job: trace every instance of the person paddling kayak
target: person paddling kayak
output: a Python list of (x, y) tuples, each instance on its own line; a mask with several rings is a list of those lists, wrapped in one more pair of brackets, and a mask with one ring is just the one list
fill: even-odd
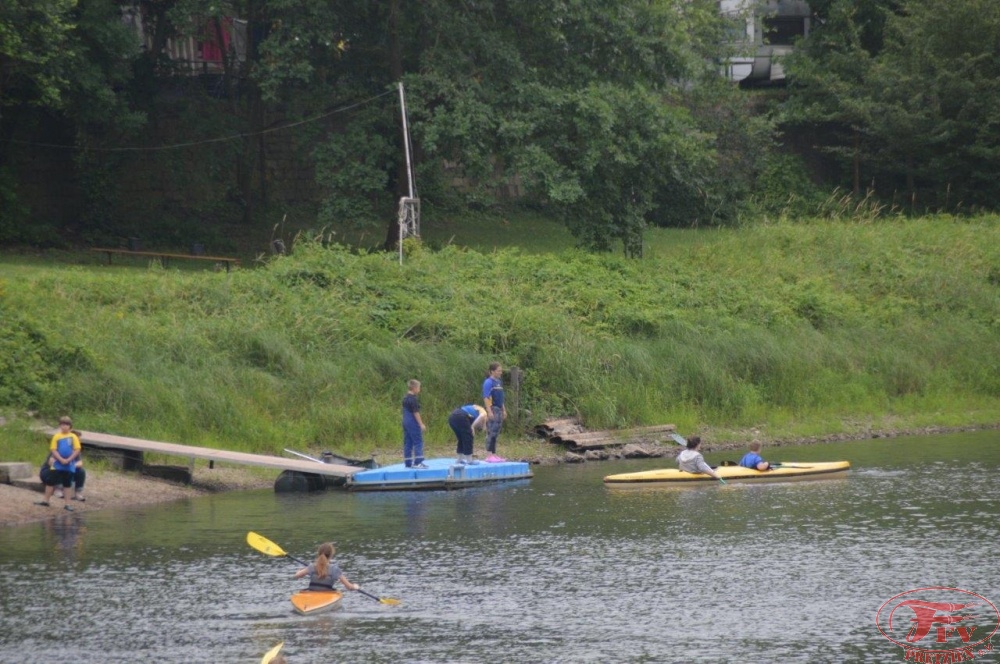
[(701, 473), (706, 474), (716, 479), (722, 484), (726, 484), (725, 480), (716, 473), (705, 461), (702, 455), (698, 450), (701, 442), (700, 437), (694, 436), (687, 440), (687, 448), (680, 453), (677, 458), (679, 470), (690, 473)]
[(333, 543), (328, 542), (320, 545), (315, 561), (295, 573), (294, 578), (299, 579), (309, 575), (309, 590), (329, 590), (334, 588), (334, 583), (338, 581), (348, 590), (356, 591), (360, 589), (360, 585), (354, 584), (346, 577), (337, 563), (333, 561), (335, 547)]

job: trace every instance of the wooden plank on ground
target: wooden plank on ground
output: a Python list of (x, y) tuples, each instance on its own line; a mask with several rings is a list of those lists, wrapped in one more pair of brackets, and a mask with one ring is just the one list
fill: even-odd
[[(661, 439), (676, 431), (676, 426), (672, 424), (657, 425), (620, 430), (587, 431), (581, 427), (578, 421), (574, 419), (550, 420), (536, 427), (536, 431), (547, 437), (550, 442), (567, 446), (576, 450), (598, 449), (606, 447), (619, 446), (644, 440), (653, 439)], [(547, 435), (541, 431), (548, 431)]]
[[(365, 468), (335, 464), (319, 463), (303, 460), (239, 452), (140, 439), (103, 433), (82, 431), (80, 437), (81, 443), (98, 447), (129, 450), (183, 457), (190, 459), (201, 459), (238, 465), (247, 465), (339, 477), (348, 477)], [(52, 436), (56, 430), (48, 429), (46, 434)]]

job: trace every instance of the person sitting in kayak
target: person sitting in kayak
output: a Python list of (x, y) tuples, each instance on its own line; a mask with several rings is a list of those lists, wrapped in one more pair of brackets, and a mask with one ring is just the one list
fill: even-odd
[(772, 466), (760, 456), (761, 445), (760, 442), (755, 441), (750, 443), (749, 450), (743, 457), (738, 464), (743, 467), (760, 471), (770, 470)]
[(700, 473), (707, 474), (725, 485), (725, 480), (716, 473), (705, 461), (702, 455), (698, 450), (701, 442), (700, 437), (694, 436), (687, 440), (687, 448), (680, 453), (677, 458), (679, 470), (690, 473)]
[(339, 581), (346, 589), (354, 591), (359, 590), (361, 586), (351, 582), (342, 571), (339, 565), (332, 560), (335, 550), (333, 543), (328, 542), (319, 545), (317, 557), (314, 562), (296, 572), (294, 578), (298, 579), (309, 575), (309, 590), (330, 590), (334, 588), (334, 582)]

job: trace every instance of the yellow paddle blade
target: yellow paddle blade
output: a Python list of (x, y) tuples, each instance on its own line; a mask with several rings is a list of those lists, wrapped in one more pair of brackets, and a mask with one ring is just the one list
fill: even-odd
[(247, 543), (253, 548), (269, 556), (284, 556), (288, 554), (278, 545), (264, 537), (254, 532), (249, 532), (247, 536)]
[(283, 642), (281, 642), (266, 653), (261, 660), (261, 664), (270, 664), (278, 654), (283, 646)]
[(380, 598), (379, 601), (383, 604), (394, 606), (401, 604), (400, 600), (392, 598)]

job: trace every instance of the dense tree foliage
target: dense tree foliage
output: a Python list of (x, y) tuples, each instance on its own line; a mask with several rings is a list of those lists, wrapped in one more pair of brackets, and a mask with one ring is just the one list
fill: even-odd
[(833, 138), (826, 148), (852, 161), (854, 190), (869, 187), (886, 199), (898, 193), (910, 207), (952, 209), (960, 205), (997, 206), (1000, 190), (995, 174), (1000, 166), (1000, 127), (996, 122), (996, 109), (1000, 101), (1000, 50), (1000, 4), (986, 0), (955, 0), (946, 5), (930, 0), (871, 0), (861, 3), (845, 0), (817, 2), (823, 20), (787, 64), (793, 85), (787, 110), (789, 119), (826, 126)]
[[(227, 197), (240, 199), (246, 221), (253, 221), (253, 205), (267, 196), (260, 135), (279, 114), (286, 123), (353, 106), (324, 127), (307, 129), (319, 183), (326, 196), (320, 208), (320, 222), (389, 217), (397, 196), (405, 190), (398, 107), (390, 93), (399, 80), (407, 84), (422, 193), (430, 204), (485, 202), (515, 182), (528, 199), (566, 219), (583, 244), (600, 249), (622, 246), (633, 255), (641, 250), (642, 230), (651, 219), (670, 221), (670, 212), (661, 210), (664, 188), (685, 191), (702, 206), (714, 151), (713, 134), (701, 131), (687, 104), (688, 93), (712, 73), (711, 57), (721, 40), (715, 2), (679, 0), (579, 0), (539, 4), (527, 1), (464, 3), (439, 0), (420, 3), (298, 0), (138, 0), (147, 46), (118, 61), (133, 66), (134, 77), (121, 88), (131, 92), (130, 102), (154, 120), (182, 116), (195, 134), (225, 128), (243, 136), (216, 170), (232, 173)], [(228, 16), (246, 20), (246, 44), (241, 57), (227, 51), (222, 82), (210, 98), (179, 82), (177, 66), (165, 56), (169, 40), (220, 32)], [(82, 22), (83, 14), (104, 0), (67, 1), (52, 17), (51, 41), (65, 37), (61, 21), (76, 17), (75, 34), (110, 53), (118, 49), (117, 38), (97, 24)], [(114, 168), (127, 169), (129, 160), (83, 154), (78, 160), (83, 182), (97, 208), (110, 206)], [(60, 110), (58, 79), (41, 68), (35, 77), (47, 92), (38, 101)], [(200, 117), (177, 107), (175, 90), (182, 89)], [(107, 147), (132, 144), (131, 137), (103, 135)], [(85, 110), (66, 114), (70, 123), (82, 123)], [(88, 108), (104, 119), (113, 116), (99, 105)], [(24, 30), (16, 17), (8, 22), (11, 31)], [(463, 183), (457, 200), (453, 182)]]
[[(258, 225), (272, 192), (273, 168), (265, 135), (289, 128), (282, 138), (317, 181), (312, 197), (320, 225), (388, 223), (385, 245), (396, 240), (395, 203), (407, 188), (396, 84), (406, 84), (419, 193), (426, 210), (451, 206), (488, 207), (510, 195), (564, 220), (583, 246), (639, 255), (646, 225), (683, 226), (726, 223), (763, 208), (756, 201), (786, 198), (812, 188), (794, 164), (775, 150), (776, 123), (758, 97), (735, 89), (718, 75), (727, 37), (717, 4), (710, 0), (486, 0), (469, 4), (446, 0), (147, 0), (56, 0), (43, 4), (5, 0), (0, 7), (0, 242), (10, 236), (11, 220), (28, 213), (19, 203), (17, 169), (3, 167), (13, 144), (55, 144), (67, 149), (81, 204), (73, 211), (87, 238), (121, 234), (125, 219), (162, 219), (174, 227), (236, 217)], [(870, 190), (922, 207), (995, 206), (1000, 196), (996, 177), (1000, 146), (994, 110), (1000, 101), (1000, 5), (990, 0), (955, 0), (944, 10), (933, 0), (814, 0), (814, 30), (786, 64), (790, 82), (781, 120), (821, 129), (811, 134), (849, 168), (854, 191)], [(170, 47), (186, 40), (224, 44), (217, 68), (193, 72), (203, 61), (180, 61)], [(171, 184), (162, 201), (139, 207), (122, 183), (139, 172)], [(241, 44), (226, 42), (239, 22)]]
[(72, 153), (82, 176), (104, 183), (88, 190), (95, 195), (86, 199), (81, 215), (85, 217), (95, 198), (112, 196), (100, 165), (91, 168), (91, 148), (115, 137), (127, 136), (143, 123), (143, 115), (132, 110), (125, 88), (132, 79), (131, 63), (139, 47), (137, 37), (122, 23), (120, 4), (111, 0), (55, 0), (45, 3), (22, 0), (4, 0), (0, 5), (0, 240), (17, 233), (17, 227), (27, 223), (28, 210), (18, 199), (18, 182), (8, 159), (11, 143), (19, 129), (28, 128), (29, 135), (42, 138), (41, 143), (58, 143), (78, 148)]
[(674, 183), (693, 189), (703, 161), (711, 158), (712, 137), (701, 133), (683, 102), (685, 84), (693, 85), (710, 74), (705, 57), (719, 20), (714, 3), (662, 0), (657, 3), (608, 1), (536, 3), (526, 2), (483, 3), (475, 9), (455, 13), (452, 3), (429, 3), (436, 13), (426, 18), (426, 44), (418, 52), (420, 67), (407, 77), (418, 101), (415, 111), (425, 151), (459, 163), (474, 180), (492, 187), (517, 175), (530, 195), (562, 217), (585, 245), (606, 250), (619, 241), (630, 255), (640, 252), (642, 231), (658, 203), (657, 192)]

